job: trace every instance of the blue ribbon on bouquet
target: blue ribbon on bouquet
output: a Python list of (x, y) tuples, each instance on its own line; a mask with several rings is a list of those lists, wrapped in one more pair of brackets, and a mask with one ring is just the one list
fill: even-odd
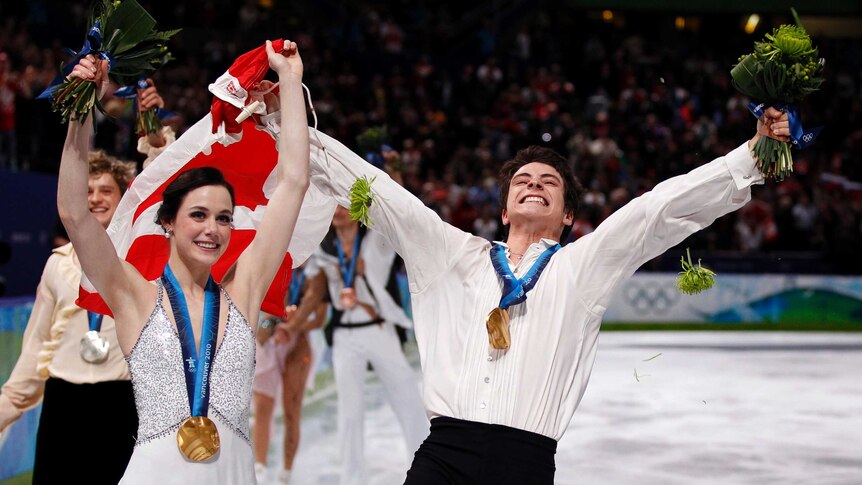
[[(811, 145), (823, 128), (822, 126), (811, 129), (807, 131), (803, 129), (796, 104), (786, 104), (778, 102), (771, 104), (771, 106), (783, 112), (787, 113), (788, 117), (790, 132), (791, 144), (798, 149), (802, 149)], [(764, 113), (769, 106), (765, 103), (760, 103), (750, 102), (748, 106), (751, 113), (759, 119)]]
[(79, 62), (82, 58), (90, 54), (95, 54), (98, 58), (109, 61), (109, 69), (115, 61), (108, 51), (102, 50), (101, 27), (100, 21), (96, 21), (87, 34), (84, 45), (79, 53), (67, 48), (64, 50), (75, 58), (72, 61), (66, 64), (61, 71), (61, 74), (56, 77), (52, 82), (36, 99), (43, 99), (50, 98), (53, 93), (68, 76)]
[(380, 151), (370, 151), (366, 153), (365, 157), (366, 161), (367, 161), (377, 168), (382, 169), (385, 164), (385, 160), (382, 154), (389, 151), (392, 151), (392, 147), (388, 145), (384, 144), (381, 147)]
[[(149, 87), (145, 78), (141, 77), (136, 82), (136, 86), (125, 86), (118, 89), (114, 92), (114, 96), (125, 99), (133, 99), (133, 111), (137, 113), (137, 90), (143, 90)], [(176, 113), (172, 112), (157, 107), (153, 109), (160, 120), (176, 116)]]

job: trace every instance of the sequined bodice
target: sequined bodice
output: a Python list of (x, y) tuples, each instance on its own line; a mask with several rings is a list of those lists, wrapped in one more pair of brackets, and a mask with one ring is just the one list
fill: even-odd
[[(162, 302), (163, 289), (159, 281), (157, 304), (127, 359), (129, 366), (139, 420), (137, 445), (175, 431), (190, 415), (184, 372), (181, 346), (175, 326), (169, 319)], [(255, 343), (253, 334), (245, 318), (232, 302), (227, 293), (222, 290), (228, 302), (228, 317), (223, 339), (214, 355), (210, 379), (209, 417), (217, 416), (245, 440), (249, 441), (249, 420), (255, 359)]]

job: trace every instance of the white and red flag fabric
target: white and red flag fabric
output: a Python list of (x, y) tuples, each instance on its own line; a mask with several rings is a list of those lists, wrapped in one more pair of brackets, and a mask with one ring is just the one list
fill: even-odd
[[(107, 231), (119, 256), (135, 266), (145, 278), (152, 281), (161, 275), (169, 257), (170, 247), (162, 228), (155, 220), (165, 187), (182, 172), (193, 168), (207, 166), (218, 168), (235, 189), (234, 229), (227, 249), (211, 271), (217, 283), (253, 239), (275, 185), (277, 157), (276, 142), (277, 130), (267, 129), (261, 119), (266, 112), (265, 104), (260, 103), (253, 116), (239, 124), (234, 120), (242, 108), (253, 101), (253, 91), (269, 69), (265, 47), (261, 46), (241, 56), (209, 89), (215, 95), (210, 113), (195, 124), (165, 150), (136, 177), (122, 199)], [(336, 202), (312, 186), (306, 194), (288, 250), (262, 304), (262, 311), (283, 316), (284, 298), (289, 286), (292, 267), (298, 266), (310, 256), (328, 231)], [(110, 315), (110, 310), (84, 275), (77, 304), (88, 310)], [(277, 53), (283, 48), (283, 40), (272, 42)]]

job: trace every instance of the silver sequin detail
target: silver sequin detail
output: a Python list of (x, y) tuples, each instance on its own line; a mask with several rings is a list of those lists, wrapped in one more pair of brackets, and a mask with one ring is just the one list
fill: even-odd
[[(183, 422), (190, 417), (180, 342), (175, 326), (169, 319), (162, 304), (162, 288), (159, 281), (159, 295), (156, 306), (131, 352), (126, 359), (129, 365), (139, 420), (138, 435), (136, 446), (176, 431)], [(227, 323), (223, 339), (213, 358), (210, 387), (209, 416), (218, 415), (230, 429), (248, 442), (249, 438), (249, 421), (255, 360), (255, 346), (253, 334), (247, 322), (226, 293), (222, 290), (229, 304)]]

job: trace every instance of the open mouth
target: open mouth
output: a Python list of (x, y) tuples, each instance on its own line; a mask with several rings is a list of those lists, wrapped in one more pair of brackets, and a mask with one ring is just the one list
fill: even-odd
[(521, 201), (522, 204), (527, 203), (537, 203), (543, 206), (548, 206), (548, 201), (540, 196), (534, 195), (525, 196)]
[(108, 212), (108, 209), (103, 207), (93, 207), (95, 208), (90, 208), (90, 212), (95, 214), (96, 213), (104, 213)]

